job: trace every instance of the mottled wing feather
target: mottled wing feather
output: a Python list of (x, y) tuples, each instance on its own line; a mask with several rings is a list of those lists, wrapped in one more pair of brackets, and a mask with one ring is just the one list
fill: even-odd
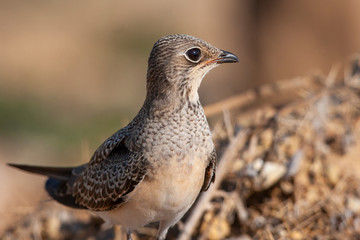
[(140, 183), (146, 174), (146, 161), (140, 154), (133, 152), (125, 145), (124, 140), (126, 136), (120, 132), (121, 130), (105, 141), (94, 154), (90, 162), (87, 167), (75, 181), (73, 191), (77, 204), (84, 206), (92, 210), (99, 211), (104, 211), (113, 209), (122, 204), (126, 199), (126, 195), (134, 189), (138, 183)]
[(74, 169), (69, 170), (69, 177), (66, 179), (64, 179), (56, 177), (50, 177), (46, 182), (45, 187), (50, 196), (55, 200), (65, 205), (70, 207), (82, 209), (86, 209), (86, 207), (78, 204), (76, 204), (75, 198), (72, 193), (73, 185), (74, 181), (81, 172), (86, 168), (87, 164), (85, 164), (78, 167), (72, 168)]
[(214, 149), (211, 154), (209, 158), (209, 162), (207, 167), (205, 171), (204, 182), (201, 191), (207, 191), (207, 189), (211, 186), (209, 185), (215, 181), (215, 177), (216, 163), (217, 157), (215, 149)]

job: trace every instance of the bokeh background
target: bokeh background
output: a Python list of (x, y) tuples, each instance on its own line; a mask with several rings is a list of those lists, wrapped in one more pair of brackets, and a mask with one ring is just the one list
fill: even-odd
[(199, 37), (218, 47), (236, 53), (241, 63), (225, 65), (209, 73), (203, 82), (200, 91), (201, 101), (206, 105), (240, 93), (246, 89), (266, 83), (319, 72), (327, 73), (333, 64), (360, 50), (360, 1), (352, 0), (306, 0), (300, 1), (230, 0), (224, 1), (208, 0), (162, 1), (158, 0), (86, 1), (2, 0), (0, 6), (0, 216), (4, 216), (0, 224), (0, 233), (20, 216), (28, 212), (41, 201), (49, 199), (42, 189), (44, 178), (25, 174), (7, 167), (5, 162), (33, 164), (44, 164), (56, 166), (77, 165), (87, 161), (94, 150), (105, 138), (128, 123), (140, 108), (145, 96), (145, 79), (148, 55), (154, 42), (164, 35), (182, 33)]

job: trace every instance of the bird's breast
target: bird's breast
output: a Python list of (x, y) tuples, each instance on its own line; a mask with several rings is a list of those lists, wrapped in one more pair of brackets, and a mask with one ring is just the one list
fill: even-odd
[(170, 161), (170, 159), (174, 161), (186, 161), (185, 165), (190, 164), (198, 159), (201, 159), (212, 152), (213, 148), (213, 144), (209, 127), (201, 107), (200, 109), (187, 107), (178, 112), (159, 118), (150, 119), (142, 130), (136, 140), (138, 145), (143, 151), (150, 163), (156, 164), (157, 161), (163, 164)]

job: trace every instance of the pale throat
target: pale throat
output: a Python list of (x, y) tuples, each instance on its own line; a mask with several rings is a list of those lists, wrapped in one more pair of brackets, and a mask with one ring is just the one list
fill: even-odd
[(215, 64), (214, 64), (208, 66), (203, 69), (195, 69), (195, 70), (192, 74), (192, 78), (189, 82), (189, 101), (193, 103), (196, 103), (199, 99), (198, 90), (200, 86), (202, 81), (205, 76), (209, 71), (219, 65)]

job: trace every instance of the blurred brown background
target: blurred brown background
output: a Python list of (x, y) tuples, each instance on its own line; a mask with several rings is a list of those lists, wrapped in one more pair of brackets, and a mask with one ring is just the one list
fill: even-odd
[(88, 160), (90, 155), (105, 138), (126, 124), (134, 116), (144, 100), (147, 58), (153, 44), (161, 36), (177, 33), (184, 33), (201, 38), (218, 47), (236, 53), (241, 63), (223, 66), (211, 72), (205, 79), (200, 90), (200, 96), (203, 103), (208, 104), (239, 93), (247, 88), (257, 86), (263, 83), (286, 79), (319, 71), (327, 73), (333, 64), (360, 50), (360, 2), (355, 0), (329, 1), (316, 0), (296, 1), (275, 0), (271, 1), (238, 0), (218, 1), (214, 0), (182, 1), (75, 1), (39, 1), (3, 0), (0, 4), (0, 183), (0, 215), (9, 216), (9, 221), (2, 221), (0, 232), (14, 219), (38, 204), (40, 199), (48, 199), (42, 188), (44, 178), (28, 175), (6, 167), (4, 162), (57, 165), (76, 165)]

